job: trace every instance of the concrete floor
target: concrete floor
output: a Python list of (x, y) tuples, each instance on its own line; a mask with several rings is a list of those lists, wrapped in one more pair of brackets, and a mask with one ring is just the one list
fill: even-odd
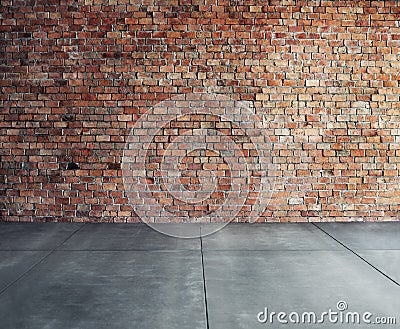
[[(400, 328), (400, 223), (231, 224), (214, 234), (198, 239), (178, 239), (163, 235), (142, 224), (74, 224), (52, 223), (36, 224), (0, 223), (0, 328), (17, 329), (64, 329), (80, 328), (85, 329), (120, 328), (161, 329), (312, 328)], [(266, 312), (297, 312), (301, 317), (304, 312), (313, 312), (318, 316), (330, 309), (338, 312), (338, 301), (346, 302), (348, 307), (343, 312), (373, 313), (368, 319), (373, 322), (379, 317), (396, 317), (397, 325), (334, 323), (325, 318), (322, 324), (282, 324), (275, 317), (272, 322), (260, 323)]]

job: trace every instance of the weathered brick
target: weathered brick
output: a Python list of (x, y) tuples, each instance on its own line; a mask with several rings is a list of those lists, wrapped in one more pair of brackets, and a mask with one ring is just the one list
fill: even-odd
[[(250, 164), (258, 154), (250, 139), (260, 138), (253, 130), (241, 130), (220, 117), (219, 109), (225, 105), (207, 101), (202, 106), (211, 108), (215, 115), (200, 113), (180, 117), (159, 131), (136, 131), (135, 122), (155, 104), (182, 94), (221, 94), (245, 102), (260, 115), (261, 127), (271, 140), (267, 150), (274, 167), (275, 187), (271, 199), (261, 201), (269, 205), (260, 221), (375, 220), (399, 219), (392, 209), (398, 197), (398, 173), (400, 136), (398, 59), (400, 34), (396, 16), (400, 13), (398, 2), (349, 2), (325, 1), (300, 5), (271, 1), (267, 6), (251, 0), (235, 11), (229, 2), (218, 0), (212, 5), (200, 5), (194, 0), (171, 6), (161, 3), (149, 10), (134, 2), (84, 0), (85, 6), (72, 6), (64, 0), (57, 0), (57, 6), (44, 6), (34, 3), (26, 10), (23, 3), (4, 4), (4, 16), (0, 23), (0, 50), (2, 54), (0, 69), (0, 147), (1, 151), (0, 188), (8, 192), (0, 198), (2, 220), (138, 222), (138, 218), (123, 191), (124, 187), (121, 161), (129, 134), (139, 143), (154, 135), (146, 160), (147, 180), (160, 204), (170, 211), (173, 222), (175, 213), (195, 220), (219, 209), (228, 196), (234, 180), (249, 188), (249, 195), (238, 216), (238, 221), (246, 221), (257, 199), (256, 191), (261, 169), (253, 168), (250, 183), (242, 172), (244, 163)], [(199, 203), (189, 203), (177, 200), (165, 191), (158, 193), (161, 163), (168, 152), (185, 163), (180, 183), (189, 191), (201, 190), (200, 178), (215, 173), (215, 189), (210, 198)], [(219, 132), (206, 137), (213, 149), (187, 151), (189, 147), (178, 136), (195, 136), (196, 129)], [(142, 128), (149, 129), (160, 122), (168, 110), (155, 107), (153, 121), (145, 123)], [(192, 108), (194, 100), (175, 103), (180, 112)], [(238, 147), (232, 150), (218, 134), (225, 135)], [(178, 146), (172, 150), (167, 148), (176, 142)]]

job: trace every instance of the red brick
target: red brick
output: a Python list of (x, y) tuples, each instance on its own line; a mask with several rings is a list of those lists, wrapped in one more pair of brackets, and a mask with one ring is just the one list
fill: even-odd
[[(63, 6), (48, 8), (34, 5), (29, 13), (20, 2), (7, 11), (0, 23), (0, 49), (4, 56), (0, 71), (0, 84), (3, 89), (0, 98), (0, 139), (2, 154), (0, 169), (0, 186), (7, 180), (7, 210), (0, 215), (6, 220), (79, 221), (135, 222), (139, 220), (125, 196), (121, 162), (126, 140), (139, 117), (158, 102), (182, 94), (214, 92), (247, 102), (258, 113), (264, 115), (263, 128), (273, 144), (267, 148), (275, 167), (276, 184), (268, 207), (260, 221), (377, 220), (393, 216), (393, 209), (383, 207), (390, 199), (385, 191), (397, 192), (389, 180), (377, 182), (381, 177), (398, 177), (399, 151), (399, 76), (396, 70), (400, 36), (395, 17), (400, 11), (398, 2), (363, 2), (354, 6), (336, 2), (290, 6), (290, 10), (275, 0), (264, 6), (252, 0), (234, 13), (228, 2), (219, 0), (213, 5), (197, 5), (196, 0), (189, 0), (172, 12), (165, 3), (152, 8), (151, 16), (136, 4), (118, 5), (113, 1), (106, 5), (75, 8), (73, 14)], [(212, 172), (217, 176), (217, 186), (211, 198), (197, 204), (190, 204), (176, 200), (165, 192), (154, 195), (164, 205), (182, 216), (198, 217), (218, 209), (236, 181), (244, 186), (248, 183), (241, 170), (257, 153), (252, 144), (226, 121), (221, 122), (220, 117), (200, 113), (179, 118), (157, 134), (148, 153), (152, 158), (146, 162), (149, 175), (158, 176), (161, 161), (174, 137), (189, 133), (194, 129), (215, 129), (233, 139), (239, 150), (230, 148), (230, 164), (225, 163), (219, 154), (226, 146), (218, 136), (208, 136), (214, 148), (201, 154), (187, 156), (182, 181), (190, 191), (199, 188), (199, 176)], [(253, 205), (257, 203), (257, 186), (262, 172), (257, 168), (251, 171), (249, 196), (238, 215), (237, 221), (247, 221)], [(180, 144), (174, 154), (185, 156), (188, 145)], [(207, 101), (204, 106), (216, 111), (220, 106)], [(153, 178), (147, 177), (155, 192), (159, 188)], [(376, 199), (381, 207), (379, 211), (369, 207)], [(191, 102), (179, 103), (184, 108), (191, 108)], [(144, 141), (148, 134), (143, 134), (139, 141)]]

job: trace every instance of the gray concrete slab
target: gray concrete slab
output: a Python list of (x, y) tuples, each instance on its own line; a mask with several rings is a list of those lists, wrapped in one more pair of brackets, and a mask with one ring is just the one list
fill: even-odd
[(46, 256), (50, 252), (46, 251), (0, 251), (0, 292), (2, 291), (20, 277), (38, 262)]
[(0, 250), (52, 250), (62, 243), (72, 234), (81, 228), (83, 224), (77, 223), (22, 223), (0, 222)]
[(204, 250), (342, 250), (343, 247), (310, 223), (257, 223), (253, 224), (231, 223), (229, 225), (213, 234), (203, 238), (203, 246)]
[[(188, 239), (176, 238), (163, 234), (142, 223), (134, 224), (115, 224), (103, 223), (101, 224), (86, 224), (85, 227), (75, 234), (58, 249), (63, 250), (125, 250), (129, 251), (140, 250), (200, 250), (200, 239)], [(175, 226), (178, 232), (183, 232), (185, 229), (185, 225), (180, 226), (175, 224), (170, 224)]]
[(129, 328), (152, 329), (160, 328), (167, 329), (206, 329), (206, 323), (203, 288), (201, 258), (198, 251), (150, 252), (56, 251), (27, 275), (0, 296), (0, 318), (1, 328), (16, 329), (79, 329), (125, 329)]
[(364, 259), (384, 273), (394, 280), (400, 284), (400, 250), (362, 250), (357, 252), (357, 254), (364, 258)]
[(204, 258), (209, 324), (210, 329), (235, 328), (338, 328), (388, 328), (387, 325), (373, 325), (365, 324), (356, 326), (347, 324), (333, 324), (326, 321), (322, 324), (279, 324), (275, 317), (275, 322), (259, 323), (256, 316), (267, 307), (270, 311), (292, 313), (315, 312), (319, 318), (321, 313), (330, 309), (337, 311), (337, 302), (346, 301), (349, 312), (373, 312), (373, 320), (377, 316), (396, 316), (400, 322), (400, 288), (348, 251), (204, 251)]
[(349, 223), (316, 223), (316, 225), (350, 248), (357, 250), (365, 250), (367, 249), (374, 250), (395, 249), (400, 250), (400, 222), (369, 222), (365, 223), (357, 222), (353, 222)]
[[(190, 235), (214, 233), (199, 239), (178, 239), (158, 232), (144, 224), (67, 224), (42, 223), (36, 224), (2, 223), (0, 229), (0, 328), (58, 329), (71, 328), (97, 329), (108, 328), (175, 328), (245, 329), (270, 328), (396, 328), (392, 325), (368, 325), (330, 324), (325, 317), (325, 324), (278, 324), (276, 317), (274, 323), (259, 323), (256, 316), (268, 306), (269, 312), (314, 312), (318, 315), (330, 309), (336, 311), (337, 301), (346, 301), (350, 312), (371, 312), (374, 316), (395, 316), (400, 324), (400, 287), (377, 270), (399, 281), (399, 223), (319, 224), (330, 236), (311, 223), (291, 224), (230, 224), (221, 230), (214, 224), (201, 225), (171, 224), (167, 228), (160, 226), (160, 231), (179, 236)], [(204, 292), (203, 271), (207, 286)], [(348, 250), (335, 239), (346, 245)]]

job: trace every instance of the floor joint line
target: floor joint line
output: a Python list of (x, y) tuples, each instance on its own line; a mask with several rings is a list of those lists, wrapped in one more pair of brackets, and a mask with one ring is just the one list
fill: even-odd
[(86, 224), (85, 222), (80, 228), (71, 233), (68, 237), (55, 247), (51, 250), (44, 256), (36, 262), (28, 269), (17, 278), (0, 291), (0, 295), (1, 295), (7, 291), (8, 289), (19, 281), (35, 268), (37, 266), (47, 259), (51, 254), (53, 254), (56, 249), (63, 244), (75, 234), (81, 230)]
[(202, 271), (203, 281), (204, 298), (205, 304), (205, 310), (206, 324), (206, 328), (209, 329), (209, 324), (208, 305), (207, 294), (206, 283), (205, 272), (204, 259), (203, 246), (203, 242), (201, 228), (200, 226), (200, 244), (201, 250), (200, 248), (201, 254)]
[(360, 259), (378, 272), (385, 277), (391, 281), (398, 286), (400, 286), (400, 283), (399, 283), (388, 275), (379, 269), (356, 252), (336, 238), (332, 235), (330, 234), (322, 228), (317, 225), (316, 223), (311, 223), (320, 230), (331, 238), (342, 246)]

